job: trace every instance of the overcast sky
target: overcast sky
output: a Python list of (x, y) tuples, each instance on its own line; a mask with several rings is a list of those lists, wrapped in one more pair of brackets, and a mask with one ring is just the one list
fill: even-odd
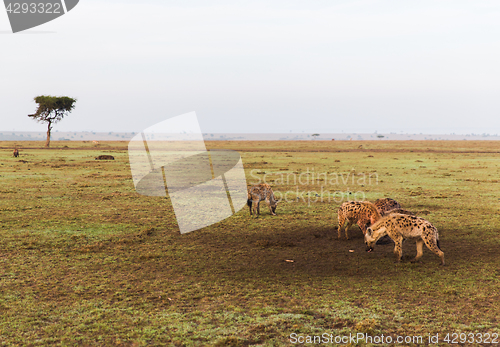
[(192, 111), (196, 111), (203, 132), (359, 132), (458, 133), (500, 133), (500, 1), (450, 1), (333, 1), (254, 1), (82, 0), (74, 9), (58, 19), (27, 31), (12, 35), (6, 11), (0, 7), (0, 131), (43, 131), (46, 127), (26, 117), (37, 109), (32, 97), (39, 95), (67, 95), (78, 99), (74, 112), (54, 127), (60, 131), (140, 131), (165, 119)]

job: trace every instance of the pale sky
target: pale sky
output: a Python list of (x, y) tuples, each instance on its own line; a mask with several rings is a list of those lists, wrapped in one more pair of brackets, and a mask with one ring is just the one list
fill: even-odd
[(24, 32), (12, 34), (5, 9), (0, 7), (0, 131), (45, 131), (45, 126), (27, 118), (36, 108), (33, 98), (38, 95), (67, 95), (78, 99), (74, 112), (55, 126), (54, 131), (140, 131), (168, 118), (195, 110), (203, 132), (310, 132), (407, 133), (500, 133), (500, 2), (496, 0), (440, 1), (361, 0), (357, 1), (229, 1), (82, 0), (74, 9), (58, 19)]

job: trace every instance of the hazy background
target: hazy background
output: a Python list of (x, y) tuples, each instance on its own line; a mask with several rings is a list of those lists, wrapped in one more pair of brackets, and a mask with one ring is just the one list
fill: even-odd
[(278, 133), (299, 132), (338, 133), (342, 132), (468, 133), (500, 133), (500, 1), (316, 1), (312, 3), (305, 1), (153, 1), (82, 0), (73, 10), (61, 18), (24, 32), (12, 34), (4, 7), (0, 7), (0, 131), (45, 131), (45, 126), (27, 118), (36, 108), (33, 97), (40, 94), (72, 96), (78, 99), (75, 111), (54, 128), (60, 131), (91, 131), (137, 132), (167, 118), (196, 110), (203, 132), (267, 132)]

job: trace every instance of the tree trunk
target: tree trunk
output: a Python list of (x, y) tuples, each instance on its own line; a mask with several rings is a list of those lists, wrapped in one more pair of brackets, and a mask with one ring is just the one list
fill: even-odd
[(48, 123), (47, 138), (45, 146), (46, 147), (48, 148), (50, 144), (51, 128), (51, 122)]

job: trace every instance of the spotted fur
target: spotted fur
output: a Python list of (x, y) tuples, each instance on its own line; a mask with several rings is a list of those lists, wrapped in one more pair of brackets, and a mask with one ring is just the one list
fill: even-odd
[(378, 211), (381, 216), (384, 216), (386, 212), (391, 211), (389, 210), (400, 209), (401, 205), (395, 200), (391, 198), (380, 198), (382, 199), (377, 199), (374, 203)]
[(348, 230), (353, 224), (357, 224), (363, 233), (364, 235), (367, 226), (376, 222), (381, 216), (373, 203), (366, 201), (357, 202), (355, 201), (351, 201), (349, 202), (345, 202), (339, 207), (338, 212), (338, 238), (341, 238), (342, 229), (347, 220), (347, 226), (345, 227), (345, 231), (346, 239), (349, 239)]
[(439, 237), (437, 229), (429, 222), (423, 218), (396, 213), (392, 213), (387, 216), (382, 218), (367, 229), (365, 236), (365, 243), (367, 246), (367, 251), (371, 251), (378, 239), (387, 234), (395, 243), (394, 252), (399, 263), (402, 257), (402, 244), (403, 240), (408, 239), (416, 240), (417, 255), (413, 261), (417, 261), (423, 256), (423, 243), (434, 253), (440, 257), (441, 261), (441, 265), (445, 265), (444, 255), (439, 246)]
[(260, 215), (260, 207), (259, 205), (260, 201), (265, 201), (269, 208), (271, 214), (276, 215), (275, 211), (277, 207), (278, 202), (275, 198), (273, 191), (270, 185), (265, 183), (261, 183), (253, 186), (248, 189), (248, 197), (247, 204), (249, 207), (250, 215), (255, 214), (255, 216)]
[(384, 212), (386, 213), (384, 214), (387, 215), (395, 213), (403, 214), (413, 216), (417, 216), (412, 212), (404, 209), (398, 208)]

